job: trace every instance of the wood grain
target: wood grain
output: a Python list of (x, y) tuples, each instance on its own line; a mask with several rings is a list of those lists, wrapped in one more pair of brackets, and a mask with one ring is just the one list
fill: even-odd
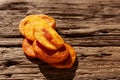
[[(120, 80), (120, 62), (119, 64), (120, 58), (120, 0), (65, 0), (18, 0), (20, 1), (13, 0), (9, 1), (5, 0), (7, 2), (1, 2), (0, 7), (0, 41), (0, 80)], [(57, 23), (56, 31), (62, 36), (64, 40), (75, 48), (77, 54), (77, 58), (75, 63), (73, 67), (69, 69), (59, 69), (53, 68), (45, 63), (38, 59), (32, 59), (25, 56), (23, 51), (21, 47), (22, 39), (23, 41), (23, 36), (21, 36), (19, 31), (18, 28), (19, 22), (26, 16), (30, 14), (41, 14), (41, 13), (49, 15), (55, 18), (55, 19)]]

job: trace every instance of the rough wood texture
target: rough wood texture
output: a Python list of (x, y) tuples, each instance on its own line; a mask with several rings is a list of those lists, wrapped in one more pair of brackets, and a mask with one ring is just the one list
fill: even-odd
[[(1, 1), (5, 4), (0, 4), (0, 80), (120, 80), (120, 0), (24, 0), (26, 1), (22, 0), (17, 1), (13, 0), (5, 0), (6, 2)], [(75, 49), (77, 53), (77, 59), (74, 65), (71, 69), (56, 69), (51, 67), (45, 63), (38, 59), (31, 59), (26, 57), (23, 52), (21, 48), (21, 45), (23, 37), (20, 34), (18, 29), (18, 25), (21, 19), (30, 14), (39, 14), (42, 13), (47, 14), (55, 18), (57, 22), (57, 32), (63, 37), (66, 42), (72, 45)]]

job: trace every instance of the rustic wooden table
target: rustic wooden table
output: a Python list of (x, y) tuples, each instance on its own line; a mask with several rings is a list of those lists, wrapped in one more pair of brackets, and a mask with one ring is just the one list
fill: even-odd
[[(0, 80), (120, 80), (120, 0), (24, 0), (17, 0), (20, 2), (9, 0), (7, 1), (9, 2), (4, 2), (4, 4), (0, 4)], [(20, 34), (19, 30), (18, 29), (18, 25), (21, 19), (30, 14), (39, 14), (41, 13), (46, 14), (51, 16), (54, 17), (57, 23), (57, 32), (64, 38), (65, 42), (66, 42), (72, 45), (75, 49), (77, 53), (77, 59), (74, 65), (71, 69), (56, 69), (51, 67), (38, 59), (30, 59), (26, 57), (25, 56), (23, 51), (22, 50), (21, 45), (23, 38)]]

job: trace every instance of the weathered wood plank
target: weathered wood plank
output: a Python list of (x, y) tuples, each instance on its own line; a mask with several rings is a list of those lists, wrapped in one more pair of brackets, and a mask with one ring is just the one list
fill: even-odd
[[(120, 59), (120, 55), (119, 53), (120, 47), (85, 47), (74, 47), (77, 53), (78, 61), (78, 63), (76, 62), (78, 65), (76, 65), (78, 69), (74, 72), (77, 74), (75, 75), (75, 79), (80, 79), (80, 78), (84, 79), (86, 78), (99, 79), (99, 78), (103, 79), (112, 78), (114, 77), (119, 78), (120, 76), (120, 75), (118, 75), (120, 71), (120, 62), (119, 64)], [(52, 75), (45, 78), (49, 78), (57, 80), (58, 75), (59, 75), (64, 72), (63, 71), (63, 70), (55, 69), (49, 66), (45, 63), (37, 59), (33, 61), (33, 60), (30, 61), (38, 63), (36, 64), (31, 63), (28, 59), (26, 59), (23, 52), (21, 48), (13, 48), (15, 47), (8, 48), (2, 47), (4, 48), (0, 48), (0, 57), (1, 55), (0, 62), (1, 66), (0, 64), (1, 69), (0, 70), (0, 75), (3, 77), (0, 77), (0, 79), (20, 79), (35, 79), (41, 78), (39, 79), (44, 79), (43, 75)], [(75, 68), (75, 67), (69, 70), (64, 70), (65, 71), (64, 73), (68, 73)], [(7, 75), (11, 75), (10, 77), (5, 76)], [(55, 70), (53, 73), (53, 69)], [(65, 74), (61, 75), (63, 76)], [(56, 75), (56, 77), (53, 76)], [(14, 64), (9, 64), (12, 63)], [(40, 73), (42, 72), (43, 74)], [(20, 78), (15, 78), (18, 77)], [(39, 66), (38, 64), (39, 62)], [(109, 77), (108, 75), (109, 73)], [(115, 50), (112, 50), (113, 49)], [(40, 67), (42, 68), (39, 68)]]
[[(12, 0), (5, 0), (1, 2), (0, 3), (0, 37), (0, 80), (120, 80), (120, 62), (119, 64), (120, 58), (120, 0), (65, 0), (50, 0), (52, 1), (46, 0), (18, 0), (20, 1)], [(76, 61), (74, 66), (70, 69), (56, 69), (51, 67), (38, 59), (27, 59), (24, 54), (22, 50), (21, 45), (23, 38), (20, 34), (18, 27), (20, 20), (24, 18), (26, 16), (30, 14), (39, 14), (42, 13), (47, 14), (55, 18), (57, 25), (56, 29), (59, 34), (64, 38), (65, 42), (70, 43), (75, 49), (77, 53), (77, 61)]]
[[(56, 28), (58, 33), (60, 34), (67, 35), (75, 35), (82, 36), (86, 35), (91, 36), (104, 36), (102, 35), (109, 36), (120, 36), (120, 25), (102, 25), (100, 26), (88, 24), (89, 25), (85, 26), (85, 23), (84, 25), (85, 27), (83, 28), (78, 28), (74, 26), (75, 27), (70, 26), (72, 27), (67, 27), (63, 26), (65, 27), (63, 28), (58, 27)], [(0, 37), (12, 37), (17, 36), (15, 37), (20, 37), (20, 33), (18, 29), (18, 25), (16, 26), (17, 28), (10, 28), (10, 29), (7, 27), (0, 28), (1, 33), (0, 31)], [(89, 27), (92, 26), (92, 28)]]
[[(65, 42), (70, 44), (74, 46), (89, 46), (93, 47), (98, 46), (120, 46), (120, 38), (119, 40), (120, 37), (115, 38), (117, 37), (113, 37), (113, 38), (109, 40), (109, 37), (108, 39), (104, 38), (107, 36), (103, 36), (103, 38), (102, 40), (100, 36), (100, 40), (99, 38), (97, 39), (93, 39), (97, 37), (88, 37), (88, 40), (85, 36), (85, 39), (84, 37), (80, 38), (76, 37), (78, 38), (64, 38)], [(22, 40), (24, 39), (20, 38), (1, 38), (0, 41), (0, 47), (11, 47), (16, 46), (14, 47), (18, 46), (21, 46), (22, 44)]]
[[(12, 36), (14, 33), (15, 37), (17, 35), (19, 35), (18, 30), (18, 25), (20, 21), (25, 15), (30, 14), (45, 13), (51, 15), (53, 15), (57, 21), (58, 22), (57, 26), (58, 30), (60, 29), (61, 34), (65, 34), (64, 33), (68, 34), (66, 30), (61, 30), (61, 28), (66, 29), (70, 29), (75, 28), (79, 29), (77, 31), (74, 29), (68, 32), (71, 33), (82, 34), (86, 33), (87, 34), (91, 33), (93, 35), (94, 32), (99, 34), (99, 30), (102, 33), (104, 33), (104, 31), (108, 31), (108, 35), (113, 35), (111, 34), (119, 35), (120, 30), (119, 21), (119, 3), (116, 3), (116, 1), (111, 2), (108, 0), (104, 1), (95, 1), (91, 2), (87, 1), (80, 1), (82, 2), (77, 1), (78, 3), (71, 1), (74, 3), (70, 3), (66, 1), (65, 3), (61, 3), (63, 2), (53, 4), (54, 2), (54, 1), (48, 4), (50, 5), (45, 5), (49, 2), (40, 1), (42, 2), (42, 6), (40, 2), (39, 3), (35, 2), (36, 3), (27, 2), (17, 3), (8, 4), (0, 8), (6, 10), (2, 10), (1, 13), (5, 12), (4, 13), (6, 14), (1, 15), (1, 20), (3, 20), (9, 22), (9, 24), (8, 25), (4, 25), (7, 23), (2, 22), (1, 25), (3, 25), (3, 29), (1, 30), (0, 31), (2, 36), (11, 34)], [(12, 30), (7, 30), (9, 29), (8, 27), (10, 26), (14, 28), (9, 28)], [(63, 7), (67, 9), (62, 9)], [(112, 31), (113, 31), (113, 33), (109, 33)], [(74, 23), (73, 21), (74, 19)], [(114, 32), (115, 30), (115, 34)], [(117, 30), (117, 34), (116, 32)], [(98, 2), (100, 3), (97, 3)], [(58, 6), (60, 7), (57, 7)], [(5, 27), (7, 28), (4, 28)], [(83, 29), (84, 28), (86, 29)], [(8, 31), (10, 32), (7, 32)], [(6, 32), (8, 33), (5, 33)], [(16, 33), (18, 34), (15, 34)]]

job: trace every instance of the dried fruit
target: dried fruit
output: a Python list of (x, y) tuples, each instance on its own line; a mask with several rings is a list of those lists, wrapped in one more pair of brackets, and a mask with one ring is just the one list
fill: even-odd
[(22, 35), (23, 35), (28, 39), (34, 41), (35, 39), (33, 32), (33, 30), (37, 23), (41, 23), (39, 25), (44, 23), (48, 25), (48, 27), (50, 27), (55, 28), (55, 24), (56, 24), (54, 19), (46, 15), (41, 14), (39, 15), (30, 15), (26, 17), (20, 22), (19, 29)]
[(53, 18), (49, 16), (44, 14), (40, 14), (39, 16), (48, 23), (48, 25), (54, 29), (55, 29), (56, 25), (56, 23), (54, 19), (55, 18)]
[(37, 24), (40, 26), (36, 26), (34, 29), (34, 35), (37, 41), (44, 46), (49, 49), (55, 50), (58, 49), (63, 46), (64, 42), (63, 40), (59, 35), (53, 28), (49, 27), (46, 25), (45, 24), (41, 25)]
[[(36, 17), (37, 19), (37, 15), (30, 15), (28, 16), (27, 16), (23, 19), (21, 21), (19, 25), (19, 29), (22, 35), (24, 35), (25, 31), (24, 33), (24, 28), (29, 24), (34, 22), (35, 20)], [(29, 27), (30, 27), (30, 26), (29, 25)]]
[(52, 66), (56, 68), (71, 68), (74, 63), (76, 58), (76, 54), (74, 49), (68, 44), (64, 43), (64, 41), (58, 33), (54, 30), (56, 26), (56, 24), (55, 20), (51, 17), (43, 14), (38, 14), (40, 15), (30, 15), (26, 17), (20, 22), (19, 29), (22, 35), (26, 37), (25, 38), (22, 43), (22, 47), (26, 55), (32, 58), (38, 58), (44, 61), (45, 62), (46, 62)]
[(74, 49), (68, 44), (65, 43), (65, 44), (69, 51), (69, 56), (63, 61), (58, 63), (50, 64), (52, 66), (58, 68), (71, 68), (73, 65), (75, 61), (76, 57), (76, 53)]
[(33, 47), (37, 57), (44, 61), (48, 63), (56, 63), (60, 62), (64, 60), (68, 57), (69, 53), (66, 45), (64, 45), (60, 48), (57, 50), (50, 50), (40, 44), (39, 42), (35, 41), (34, 40)]
[(33, 42), (27, 39), (24, 39), (22, 43), (22, 47), (26, 55), (33, 58), (36, 58), (36, 56), (32, 46)]

